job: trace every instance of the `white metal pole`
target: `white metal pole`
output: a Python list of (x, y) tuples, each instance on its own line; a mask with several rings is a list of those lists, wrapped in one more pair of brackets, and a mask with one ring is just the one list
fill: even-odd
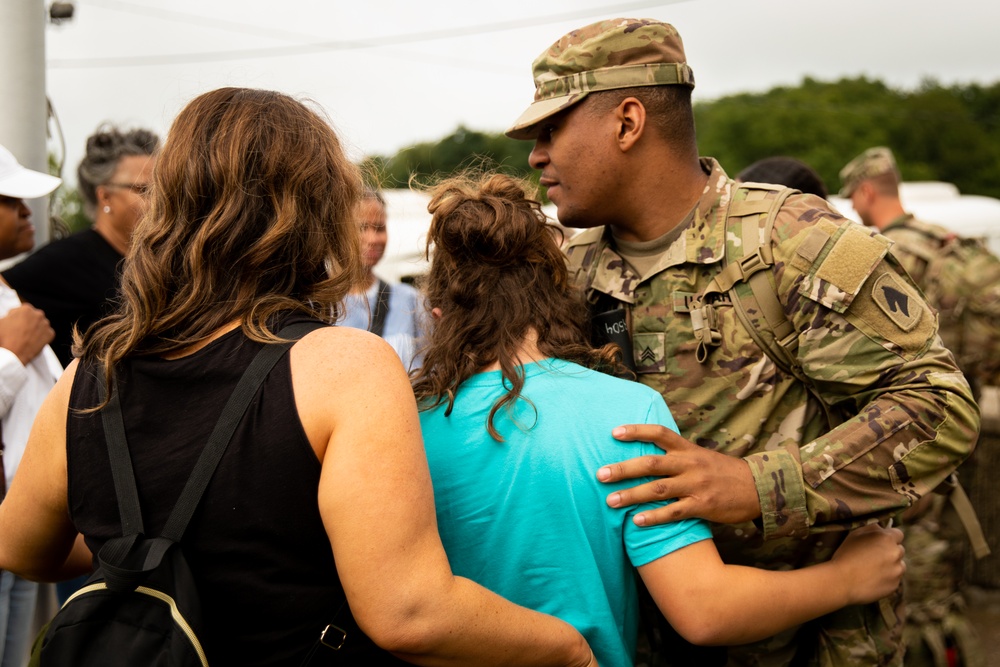
[[(43, 0), (0, 0), (0, 29), (4, 30), (0, 42), (0, 128), (0, 142), (16, 156), (19, 162), (27, 167), (48, 173), (48, 161), (46, 141), (47, 114), (45, 54), (45, 33), (47, 10)], [(35, 227), (36, 247), (49, 241), (49, 227), (47, 198), (28, 201)]]

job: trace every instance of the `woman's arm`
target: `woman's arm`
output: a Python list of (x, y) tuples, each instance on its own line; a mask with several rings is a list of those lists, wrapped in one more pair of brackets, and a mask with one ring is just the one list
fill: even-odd
[(24, 454), (12, 484), (0, 507), (0, 569), (9, 570), (25, 578), (41, 581), (59, 581), (88, 572), (90, 567), (86, 548), (73, 548), (78, 533), (70, 521), (68, 506), (66, 446), (65, 434), (70, 391), (77, 366), (75, 360), (67, 369), (46, 398), (35, 419)]
[(359, 626), (378, 644), (411, 661), (427, 665), (589, 665), (594, 658), (584, 639), (568, 623), (518, 606), (468, 580), (453, 575), (437, 531), (432, 489), (412, 390), (398, 358), (386, 343), (366, 332), (338, 327), (312, 333), (292, 348), (292, 378), (300, 419), (323, 465), (319, 493), (320, 510), (331, 541), (341, 582)]
[(683, 548), (639, 568), (639, 572), (660, 609), (674, 628), (691, 643), (737, 645), (769, 637), (781, 631), (849, 605), (873, 602), (889, 595), (899, 587), (904, 568), (901, 531), (871, 525), (851, 532), (830, 561), (798, 570), (777, 571), (723, 564), (712, 540), (705, 540)]

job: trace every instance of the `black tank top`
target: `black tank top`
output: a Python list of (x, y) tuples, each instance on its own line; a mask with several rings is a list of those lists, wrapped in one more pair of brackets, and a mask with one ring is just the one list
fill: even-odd
[[(289, 359), (286, 353), (268, 376), (237, 429), (181, 543), (196, 578), (207, 624), (202, 640), (211, 666), (297, 666), (326, 624), (333, 620), (344, 600), (327, 534), (318, 509), (318, 487), (321, 467), (299, 421), (292, 388)], [(119, 365), (118, 380), (125, 425), (147, 535), (158, 535), (238, 379), (261, 346), (235, 329), (190, 356), (174, 360), (151, 357), (134, 357)], [(74, 410), (99, 404), (94, 365), (80, 363), (72, 389), (67, 430), (67, 450), (70, 516), (95, 555), (107, 539), (122, 534), (100, 413), (80, 414)], [(402, 664), (373, 645), (356, 627), (345, 604), (336, 621), (349, 632), (349, 640), (333, 664), (361, 665)]]

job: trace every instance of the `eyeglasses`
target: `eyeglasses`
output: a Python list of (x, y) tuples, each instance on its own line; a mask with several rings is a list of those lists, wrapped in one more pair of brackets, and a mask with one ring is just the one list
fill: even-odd
[(122, 189), (128, 189), (140, 196), (144, 197), (149, 195), (151, 187), (151, 184), (147, 183), (127, 183), (110, 182), (103, 184), (106, 187), (110, 187)]
[(21, 198), (10, 197), (5, 195), (0, 195), (0, 205), (9, 207), (10, 208), (19, 208), (22, 202)]

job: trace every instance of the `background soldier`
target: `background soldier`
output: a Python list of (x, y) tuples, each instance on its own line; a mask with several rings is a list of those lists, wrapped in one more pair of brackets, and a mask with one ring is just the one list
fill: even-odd
[(986, 386), (1000, 386), (1000, 336), (996, 326), (1000, 313), (1000, 263), (979, 240), (961, 238), (951, 230), (919, 220), (905, 211), (899, 196), (900, 173), (891, 150), (885, 147), (873, 147), (859, 155), (841, 170), (840, 177), (843, 184), (840, 195), (851, 200), (854, 209), (864, 224), (874, 227), (894, 242), (892, 253), (900, 262), (914, 281), (924, 292), (928, 301), (939, 313), (939, 332), (946, 346), (952, 351), (977, 394)]
[[(851, 199), (852, 205), (861, 220), (895, 242), (891, 250), (939, 313), (939, 331), (944, 342), (955, 355), (978, 396), (983, 385), (997, 385), (995, 346), (1000, 343), (1000, 333), (994, 330), (1000, 304), (1000, 264), (979, 241), (959, 238), (953, 231), (919, 220), (904, 210), (899, 193), (900, 173), (890, 148), (876, 147), (864, 151), (841, 170), (841, 196)], [(967, 606), (960, 588), (962, 568), (965, 557), (966, 531), (947, 494), (930, 494), (905, 512), (902, 517), (909, 568), (905, 580), (906, 624), (904, 634), (908, 667), (962, 665), (969, 667), (985, 665), (985, 653), (966, 612)], [(984, 412), (984, 425), (991, 421)]]
[[(675, 28), (654, 20), (615, 19), (588, 25), (561, 38), (534, 62), (535, 101), (507, 132), (510, 137), (535, 140), (530, 160), (565, 226), (588, 228), (571, 240), (566, 251), (574, 273), (596, 308), (622, 308), (630, 328), (638, 380), (662, 392), (684, 437), (661, 428), (629, 425), (614, 432), (622, 440), (656, 441), (669, 455), (629, 460), (600, 469), (598, 479), (614, 480), (659, 474), (665, 478), (608, 496), (613, 507), (659, 498), (679, 498), (676, 503), (635, 517), (644, 526), (695, 516), (709, 520), (725, 561), (774, 568), (798, 567), (828, 559), (848, 528), (891, 517), (940, 484), (969, 454), (980, 424), (970, 387), (937, 337), (934, 315), (888, 251), (888, 240), (842, 218), (817, 196), (797, 195), (785, 199), (763, 244), (771, 262), (761, 275), (772, 281), (792, 331), (787, 341), (802, 378), (781, 369), (757, 345), (723, 292), (710, 302), (700, 296), (721, 275), (727, 244), (727, 211), (750, 209), (761, 202), (729, 201), (737, 191), (717, 161), (698, 157), (690, 95), (694, 79)], [(847, 609), (761, 642), (694, 657), (670, 638), (660, 659), (686, 665), (899, 665), (902, 658), (894, 601)], [(781, 195), (780, 189), (753, 191), (767, 203)], [(760, 241), (755, 227), (744, 239)]]

